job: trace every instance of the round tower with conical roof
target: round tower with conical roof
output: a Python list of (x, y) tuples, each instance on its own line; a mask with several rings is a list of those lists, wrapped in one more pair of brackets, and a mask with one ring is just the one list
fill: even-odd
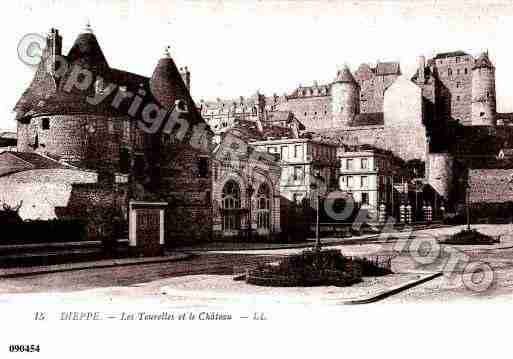
[(496, 122), (496, 103), (495, 80), (495, 69), (488, 56), (488, 52), (481, 54), (475, 61), (472, 72), (472, 99), (471, 103), (472, 123), (473, 126), (495, 126)]
[(331, 104), (333, 120), (333, 124), (336, 126), (346, 126), (349, 122), (359, 111), (359, 104), (360, 88), (346, 64), (342, 69), (337, 72), (337, 75), (334, 81), (331, 85)]
[(189, 100), (188, 91), (186, 86), (183, 81), (180, 73), (170, 53), (169, 45), (165, 50), (164, 54), (158, 62), (150, 79), (150, 89), (153, 95), (160, 105), (166, 108), (173, 108), (178, 100), (184, 101), (185, 104), (190, 105)]

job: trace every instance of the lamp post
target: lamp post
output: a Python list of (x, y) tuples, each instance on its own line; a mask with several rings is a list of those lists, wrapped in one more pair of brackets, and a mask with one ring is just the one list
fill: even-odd
[(251, 241), (252, 239), (252, 196), (254, 193), (254, 188), (251, 182), (249, 183), (248, 184), (247, 190), (248, 202), (248, 240)]
[(469, 192), (470, 187), (468, 181), (466, 183), (464, 178), (460, 178), (459, 181), (463, 188), (464, 185), (465, 191), (465, 205), (466, 211), (467, 227), (467, 231), (470, 231), (470, 207), (469, 200), (470, 190)]
[(320, 251), (321, 249), (320, 232), (320, 191), (319, 186), (317, 182), (320, 181), (324, 181), (324, 178), (320, 175), (320, 171), (319, 170), (315, 170), (314, 176), (315, 182), (310, 184), (310, 188), (315, 191), (316, 195), (316, 238), (315, 247), (314, 247), (316, 251)]

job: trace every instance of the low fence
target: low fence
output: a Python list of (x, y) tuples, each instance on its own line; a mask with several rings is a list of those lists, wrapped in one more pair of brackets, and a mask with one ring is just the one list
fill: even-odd
[[(319, 232), (321, 237), (326, 237), (330, 236), (335, 237), (345, 238), (353, 236), (358, 236), (364, 234), (372, 234), (379, 233), (385, 225), (381, 223), (319, 223)], [(409, 225), (413, 227), (434, 226), (443, 225), (442, 221), (432, 221), (430, 222), (414, 222)], [(310, 232), (310, 236), (314, 236), (316, 231), (316, 224), (312, 223), (309, 228)], [(403, 223), (395, 223), (393, 227), (401, 228), (406, 225)]]

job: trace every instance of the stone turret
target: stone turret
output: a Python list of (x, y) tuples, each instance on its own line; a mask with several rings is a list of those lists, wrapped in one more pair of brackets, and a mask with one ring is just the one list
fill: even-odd
[(472, 125), (477, 126), (495, 126), (496, 122), (496, 104), (495, 81), (495, 69), (488, 56), (488, 52), (481, 54), (476, 60), (472, 70), (472, 99), (471, 103), (472, 121)]
[(359, 107), (360, 87), (355, 80), (348, 67), (344, 66), (341, 70), (338, 71), (335, 79), (331, 86), (331, 103), (333, 118), (333, 122), (334, 126), (346, 126), (355, 115), (359, 113)]

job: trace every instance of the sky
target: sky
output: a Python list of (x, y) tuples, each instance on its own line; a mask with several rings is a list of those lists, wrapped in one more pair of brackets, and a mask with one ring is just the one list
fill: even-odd
[(300, 84), (325, 83), (332, 81), (338, 68), (346, 64), (354, 71), (363, 62), (374, 64), (378, 61), (400, 61), (403, 74), (409, 77), (415, 70), (419, 54), (429, 58), (440, 52), (463, 50), (475, 56), (487, 49), (496, 67), (498, 112), (513, 112), (513, 74), (511, 37), (513, 33), (513, 1), (360, 1), (263, 1), (244, 0), (236, 1), (195, 0), (183, 1), (161, 0), (147, 1), (125, 0), (110, 1), (92, 0), (83, 1), (47, 0), (33, 2), (23, 1), (3, 3), (0, 15), (0, 38), (4, 47), (0, 58), (3, 84), (0, 88), (0, 129), (14, 129), (16, 125), (12, 108), (33, 77), (35, 69), (24, 64), (17, 57), (18, 42), (28, 33), (46, 34), (51, 27), (58, 28), (63, 38), (63, 49), (66, 54), (77, 36), (89, 21), (111, 67), (117, 68), (150, 76), (165, 47), (170, 46), (172, 56), (179, 67), (188, 66), (191, 72), (191, 94), (197, 100), (204, 99), (248, 97), (259, 91), (267, 95), (289, 93)]

